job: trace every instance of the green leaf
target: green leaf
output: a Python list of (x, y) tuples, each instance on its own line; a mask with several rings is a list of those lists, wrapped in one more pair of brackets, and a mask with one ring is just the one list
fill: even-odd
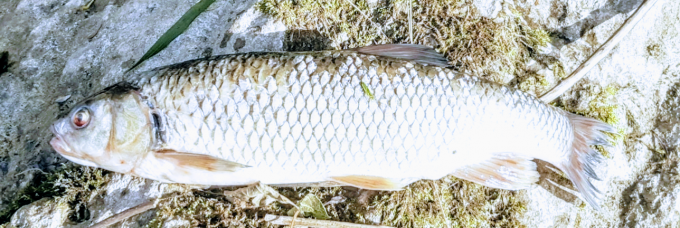
[(215, 0), (201, 0), (191, 7), (176, 23), (161, 36), (143, 56), (143, 57), (130, 68), (125, 72), (132, 70), (143, 62), (156, 54), (161, 51), (169, 45), (172, 41), (186, 30), (196, 17), (206, 10)]
[(329, 219), (330, 217), (326, 211), (324, 205), (316, 195), (310, 193), (305, 196), (299, 203), (299, 207), (302, 212), (305, 212), (305, 214), (313, 216), (317, 219), (324, 220)]
[(361, 86), (363, 90), (365, 95), (369, 97), (370, 100), (375, 99), (375, 98), (368, 86), (363, 82), (360, 82), (360, 86)]

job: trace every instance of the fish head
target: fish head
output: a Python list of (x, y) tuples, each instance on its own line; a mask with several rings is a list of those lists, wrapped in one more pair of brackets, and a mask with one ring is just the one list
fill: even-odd
[(50, 142), (51, 146), (60, 154), (66, 158), (81, 165), (104, 168), (115, 172), (128, 173), (132, 171), (137, 161), (149, 151), (153, 140), (151, 136), (151, 125), (149, 121), (149, 107), (142, 102), (139, 94), (131, 92), (122, 94), (102, 93), (75, 106), (68, 115), (56, 121), (50, 128), (54, 135)]

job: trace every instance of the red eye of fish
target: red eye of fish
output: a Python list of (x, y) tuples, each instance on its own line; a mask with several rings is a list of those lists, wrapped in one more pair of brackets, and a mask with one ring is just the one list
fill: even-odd
[(81, 109), (74, 113), (72, 117), (72, 122), (74, 126), (78, 129), (83, 128), (89, 124), (90, 118), (90, 113), (89, 109), (85, 108), (81, 108)]

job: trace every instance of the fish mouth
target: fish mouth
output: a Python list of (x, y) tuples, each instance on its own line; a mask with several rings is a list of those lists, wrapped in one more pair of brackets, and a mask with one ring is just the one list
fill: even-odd
[(50, 144), (58, 153), (73, 156), (73, 154), (70, 148), (59, 136), (55, 136), (50, 140)]
[(55, 128), (55, 125), (51, 125), (50, 129), (54, 135), (54, 136), (50, 141), (50, 145), (59, 153), (63, 155), (74, 156), (73, 152), (68, 144), (62, 139), (60, 135)]
[(78, 164), (88, 166), (95, 167), (99, 167), (95, 162), (83, 159), (82, 160), (83, 155), (75, 153), (71, 148), (66, 141), (64, 141), (60, 135), (56, 130), (54, 125), (52, 125), (51, 130), (55, 136), (50, 140), (50, 144), (53, 148), (57, 152), (64, 157), (69, 160)]

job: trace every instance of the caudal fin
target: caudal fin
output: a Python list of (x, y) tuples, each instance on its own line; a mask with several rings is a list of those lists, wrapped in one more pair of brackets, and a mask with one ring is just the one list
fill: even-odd
[(560, 169), (564, 171), (579, 191), (586, 202), (598, 211), (600, 210), (599, 201), (601, 192), (590, 182), (589, 178), (600, 180), (593, 168), (597, 164), (603, 159), (601, 154), (590, 147), (590, 145), (610, 145), (607, 140), (609, 136), (606, 135), (605, 132), (616, 133), (615, 128), (603, 122), (590, 118), (569, 113), (567, 115), (570, 120), (574, 130), (574, 140), (572, 146), (572, 150), (567, 159), (560, 164), (556, 164)]

